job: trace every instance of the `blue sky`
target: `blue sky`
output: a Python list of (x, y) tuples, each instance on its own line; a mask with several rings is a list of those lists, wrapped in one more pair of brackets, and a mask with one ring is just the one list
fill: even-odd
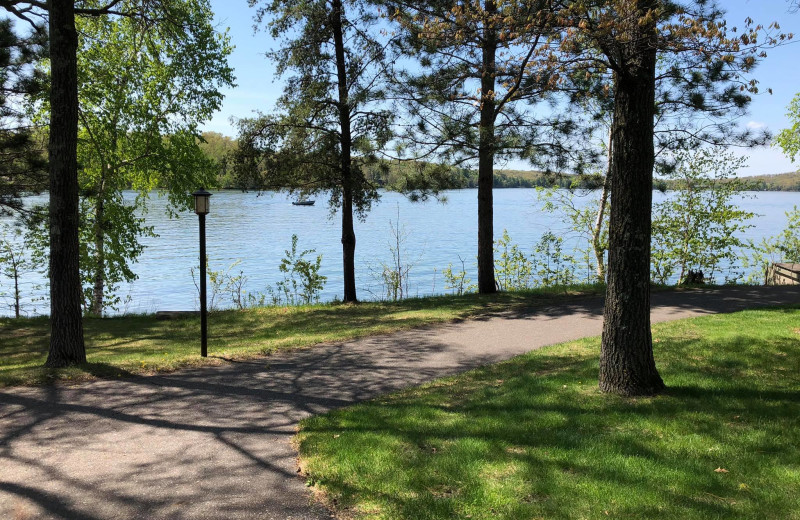
[[(258, 110), (269, 112), (282, 91), (282, 82), (276, 77), (274, 66), (263, 54), (281, 44), (264, 31), (254, 32), (253, 23), (254, 8), (248, 7), (247, 0), (211, 0), (216, 22), (220, 29), (228, 28), (231, 39), (236, 48), (230, 60), (237, 78), (237, 87), (228, 90), (221, 110), (204, 128), (235, 137), (236, 131), (230, 119), (252, 116)], [(755, 97), (750, 109), (750, 116), (741, 123), (756, 128), (766, 127), (774, 133), (789, 126), (785, 110), (793, 96), (800, 91), (800, 13), (789, 13), (787, 0), (720, 0), (726, 10), (729, 26), (741, 27), (748, 16), (756, 22), (766, 25), (774, 21), (779, 22), (782, 32), (795, 34), (796, 43), (770, 50), (755, 72), (753, 77), (760, 82), (762, 93)], [(749, 157), (748, 166), (739, 173), (746, 175), (780, 173), (797, 170), (800, 165), (791, 163), (778, 148), (765, 147), (741, 153)], [(511, 167), (524, 168), (524, 163), (514, 163)], [(773, 90), (772, 96), (766, 93), (767, 87)]]

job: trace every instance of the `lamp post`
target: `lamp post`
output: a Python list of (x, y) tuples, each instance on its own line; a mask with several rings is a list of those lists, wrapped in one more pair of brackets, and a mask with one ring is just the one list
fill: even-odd
[(193, 193), (195, 212), (199, 218), (200, 267), (200, 278), (201, 332), (201, 357), (207, 357), (207, 335), (206, 278), (207, 278), (206, 261), (205, 217), (209, 212), (211, 194), (203, 188), (201, 188)]

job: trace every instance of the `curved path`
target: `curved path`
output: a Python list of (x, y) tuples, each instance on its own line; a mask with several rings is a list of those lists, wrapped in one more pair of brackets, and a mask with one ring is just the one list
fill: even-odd
[[(71, 387), (63, 386), (12, 389), (0, 392), (0, 518), (168, 519), (330, 519), (330, 513), (314, 503), (296, 472), (296, 459), (290, 440), (300, 419), (404, 387), (505, 359), (545, 345), (600, 334), (602, 323), (602, 299), (595, 298), (365, 339), (208, 368), (115, 381), (98, 381)], [(732, 287), (709, 290), (658, 293), (653, 295), (652, 319), (662, 321), (761, 306), (800, 303), (800, 289), (793, 287)]]

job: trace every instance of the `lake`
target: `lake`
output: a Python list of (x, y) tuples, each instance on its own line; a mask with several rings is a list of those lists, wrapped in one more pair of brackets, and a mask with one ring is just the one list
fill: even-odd
[[(313, 249), (323, 256), (321, 273), (328, 278), (321, 300), (327, 301), (342, 297), (342, 263), (339, 214), (332, 217), (326, 199), (318, 196), (315, 206), (292, 206), (289, 196), (279, 193), (257, 194), (232, 192), (216, 192), (211, 198), (211, 211), (207, 218), (207, 244), (210, 270), (224, 270), (238, 261), (231, 274), (242, 272), (247, 277), (246, 290), (259, 293), (282, 278), (277, 266), (290, 245), (292, 233), (299, 235), (298, 250)], [(410, 297), (445, 293), (441, 271), (451, 263), (460, 269), (459, 256), (465, 260), (469, 278), (476, 281), (477, 221), (477, 190), (447, 191), (445, 204), (432, 200), (415, 204), (397, 193), (384, 193), (364, 222), (356, 222), (356, 277), (360, 300), (375, 299), (382, 297), (381, 263), (391, 264), (391, 225), (398, 226), (406, 237), (402, 248), (403, 262), (411, 264), (409, 290)], [(119, 295), (130, 302), (120, 307), (120, 312), (147, 313), (159, 310), (189, 310), (198, 308), (198, 294), (190, 270), (198, 265), (198, 218), (188, 211), (174, 219), (166, 218), (165, 199), (153, 196), (147, 218), (159, 237), (144, 239), (147, 248), (134, 268), (139, 277), (135, 282), (120, 287)], [(546, 230), (566, 237), (567, 226), (554, 215), (542, 211), (535, 189), (499, 189), (494, 191), (494, 222), (496, 239), (506, 229), (514, 242), (528, 254)], [(800, 192), (758, 192), (748, 194), (739, 202), (742, 207), (757, 214), (745, 236), (755, 240), (778, 233), (786, 225), (785, 212), (800, 204)], [(41, 274), (34, 273), (25, 277), (25, 290), (35, 298), (46, 298), (46, 290), (33, 288), (45, 281)], [(27, 315), (49, 312), (49, 303), (25, 299)], [(0, 315), (11, 315), (7, 299), (0, 301)], [(9, 280), (0, 278), (0, 293), (9, 292)], [(663, 200), (667, 195), (655, 192), (654, 200)], [(0, 224), (7, 226), (11, 221), (5, 218)]]

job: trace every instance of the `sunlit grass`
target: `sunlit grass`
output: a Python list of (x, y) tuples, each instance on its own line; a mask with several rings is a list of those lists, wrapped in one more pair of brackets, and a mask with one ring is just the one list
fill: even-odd
[(546, 348), (499, 364), (303, 421), (297, 440), (306, 478), (343, 517), (386, 519), (582, 519), (587, 518), (752, 519), (799, 519), (800, 513), (800, 309), (773, 309), (712, 316), (654, 326), (655, 355), (668, 389), (664, 396), (630, 399), (601, 394), (597, 388), (598, 338)]
[(152, 315), (84, 319), (88, 364), (56, 371), (43, 368), (48, 348), (48, 322), (46, 318), (18, 319), (0, 318), (0, 386), (41, 383), (58, 380), (83, 380), (98, 377), (112, 377), (174, 370), (183, 367), (217, 363), (265, 354), (282, 349), (301, 348), (324, 342), (339, 341), (465, 318), (479, 314), (547, 303), (558, 299), (602, 293), (602, 287), (576, 286), (482, 296), (476, 294), (409, 299), (398, 302), (368, 302), (355, 305), (330, 304), (296, 307), (269, 307), (212, 313), (209, 318), (209, 359), (199, 357), (199, 317), (187, 317), (171, 320), (158, 320)]

